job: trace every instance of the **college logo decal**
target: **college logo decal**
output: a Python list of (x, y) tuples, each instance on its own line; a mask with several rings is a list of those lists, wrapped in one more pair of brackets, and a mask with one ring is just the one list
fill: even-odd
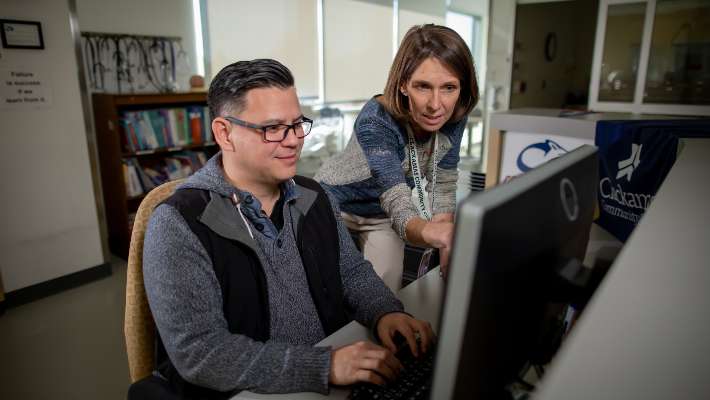
[(630, 182), (633, 173), (640, 163), (640, 159), (641, 151), (643, 145), (632, 143), (632, 149), (631, 154), (629, 158), (618, 162), (618, 167), (619, 169), (615, 179), (619, 179), (625, 176), (628, 182)]
[(549, 139), (542, 142), (534, 143), (524, 148), (520, 153), (517, 159), (516, 164), (518, 168), (521, 172), (526, 172), (544, 163), (560, 156), (568, 152), (567, 150), (557, 143)]

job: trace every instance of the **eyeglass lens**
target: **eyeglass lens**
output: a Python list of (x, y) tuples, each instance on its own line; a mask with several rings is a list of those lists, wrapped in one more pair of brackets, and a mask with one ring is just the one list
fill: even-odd
[(284, 140), (288, 134), (292, 129), (297, 138), (304, 138), (310, 131), (312, 124), (310, 121), (302, 121), (289, 125), (281, 124), (268, 126), (263, 128), (265, 140), (278, 142)]

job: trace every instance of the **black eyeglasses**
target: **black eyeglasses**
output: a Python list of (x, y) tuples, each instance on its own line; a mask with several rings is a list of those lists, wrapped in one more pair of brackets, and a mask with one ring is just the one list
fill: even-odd
[(266, 142), (281, 142), (287, 137), (288, 133), (292, 130), (297, 138), (302, 138), (309, 134), (313, 123), (311, 119), (304, 117), (302, 117), (300, 121), (290, 124), (257, 125), (229, 116), (223, 117), (230, 122), (240, 126), (261, 131), (263, 134), (263, 140)]

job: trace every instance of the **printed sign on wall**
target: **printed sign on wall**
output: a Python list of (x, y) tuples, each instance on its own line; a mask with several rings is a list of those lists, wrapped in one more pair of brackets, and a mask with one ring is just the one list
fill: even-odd
[(28, 68), (5, 68), (0, 70), (0, 107), (5, 108), (33, 108), (50, 106), (52, 101), (51, 95), (51, 91), (47, 82), (39, 76), (37, 72)]

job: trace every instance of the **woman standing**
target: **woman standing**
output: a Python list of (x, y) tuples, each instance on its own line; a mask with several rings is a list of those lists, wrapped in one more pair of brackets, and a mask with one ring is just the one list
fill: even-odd
[(354, 134), (344, 151), (328, 160), (315, 176), (339, 203), (345, 222), (351, 230), (358, 233), (365, 258), (371, 261), (377, 273), (394, 292), (401, 287), (405, 242), (429, 248), (423, 261), (427, 262), (433, 248), (439, 249), (442, 272), (447, 268), (452, 241), (460, 145), (468, 114), (477, 103), (479, 96), (472, 56), (468, 47), (456, 32), (446, 27), (429, 24), (411, 28), (404, 37), (391, 68), (383, 95), (375, 96), (365, 104), (355, 123)]

